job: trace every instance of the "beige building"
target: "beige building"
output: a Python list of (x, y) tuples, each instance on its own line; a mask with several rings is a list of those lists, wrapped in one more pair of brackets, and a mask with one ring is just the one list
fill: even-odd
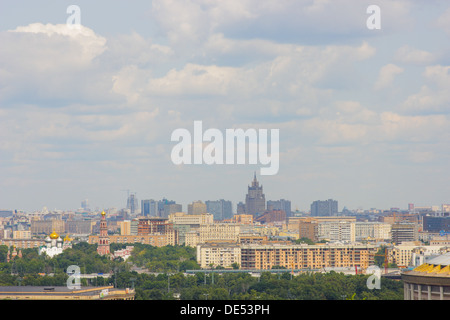
[(366, 269), (374, 263), (374, 258), (377, 248), (369, 245), (352, 245), (350, 246), (340, 245), (257, 245), (249, 244), (251, 245), (241, 245), (241, 269), (270, 269), (275, 266), (284, 267), (290, 269), (322, 269), (328, 267), (346, 267), (362, 269)]
[(206, 204), (201, 201), (194, 201), (193, 203), (189, 204), (188, 205), (188, 214), (191, 215), (199, 215), (205, 213), (207, 213), (207, 208)]
[(227, 241), (238, 242), (239, 238), (240, 230), (240, 225), (236, 224), (228, 223), (217, 223), (215, 224), (209, 224), (200, 225), (199, 232), (199, 239), (200, 243), (204, 243), (214, 241)]
[(240, 246), (237, 244), (215, 243), (209, 243), (205, 244), (201, 244), (197, 245), (197, 261), (202, 268), (208, 268), (220, 266), (227, 268), (231, 268), (234, 263), (240, 264)]
[(311, 219), (305, 220), (307, 219), (301, 219), (299, 222), (299, 238), (307, 238), (315, 242), (319, 241), (317, 237), (318, 233), (318, 222), (315, 220)]
[(441, 235), (437, 233), (438, 234), (435, 234), (431, 235), (429, 239), (430, 245), (437, 245), (446, 246), (450, 246), (450, 235), (448, 234)]
[(339, 217), (331, 216), (317, 216), (313, 217), (301, 217), (296, 219), (298, 222), (298, 226), (299, 238), (307, 238), (315, 242), (322, 240), (356, 241), (355, 240), (356, 231), (355, 226), (351, 226), (356, 222), (356, 217), (337, 216)]
[(174, 225), (176, 224), (191, 225), (201, 225), (212, 224), (214, 221), (213, 215), (209, 213), (191, 214), (187, 214), (183, 212), (178, 212), (169, 215), (169, 222), (173, 223)]
[[(159, 234), (137, 235), (109, 235), (109, 243), (124, 243), (122, 244), (131, 243), (137, 243), (148, 244), (153, 246), (160, 247), (168, 245), (177, 245), (177, 240), (176, 233), (175, 231), (169, 232), (165, 234)], [(88, 242), (91, 244), (97, 244), (99, 240), (99, 235), (90, 235)]]
[(288, 217), (287, 220), (286, 227), (289, 231), (293, 231), (298, 232), (299, 228), (299, 224), (302, 218), (300, 217)]
[(237, 214), (233, 216), (232, 221), (234, 223), (252, 225), (253, 223), (253, 215), (247, 214)]
[(31, 239), (31, 231), (29, 230), (15, 230), (17, 231), (13, 231), (13, 239)]
[(199, 234), (198, 230), (193, 230), (195, 231), (189, 231), (184, 233), (184, 243), (186, 246), (195, 247), (200, 243), (199, 238)]
[(53, 219), (51, 220), (32, 220), (31, 223), (31, 234), (35, 235), (38, 234), (50, 234), (53, 232), (55, 232), (59, 234), (63, 234), (65, 231), (65, 222), (62, 220)]
[(128, 288), (122, 289), (114, 288), (113, 286), (95, 287), (81, 287), (78, 289), (71, 289), (66, 286), (55, 287), (49, 286), (17, 286), (15, 287), (9, 286), (0, 287), (0, 299), (11, 300), (134, 300), (136, 290)]
[(97, 222), (90, 220), (68, 220), (65, 225), (66, 227), (65, 231), (70, 234), (90, 234), (92, 233), (93, 225)]
[(118, 225), (120, 229), (120, 235), (130, 235), (132, 234), (131, 230), (132, 222), (131, 220), (123, 220), (125, 221), (120, 221), (119, 220)]
[(208, 242), (222, 242), (237, 243), (239, 240), (239, 236), (241, 228), (240, 224), (228, 223), (217, 223), (213, 224), (204, 224), (199, 226), (198, 230), (187, 232), (185, 235), (185, 245), (195, 247), (199, 244), (202, 244)]
[(0, 245), (5, 245), (9, 247), (24, 248), (37, 248), (46, 244), (44, 239), (0, 239)]
[(401, 244), (402, 242), (406, 242), (417, 241), (419, 238), (419, 226), (417, 223), (407, 222), (402, 222), (400, 223), (396, 223), (392, 225), (391, 232), (391, 239), (394, 244)]
[(379, 240), (391, 240), (391, 229), (392, 225), (388, 223), (374, 222), (355, 222), (355, 234), (356, 240), (367, 239), (369, 238)]

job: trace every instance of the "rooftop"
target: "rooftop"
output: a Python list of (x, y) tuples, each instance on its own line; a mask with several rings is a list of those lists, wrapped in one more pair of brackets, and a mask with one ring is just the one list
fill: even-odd
[(428, 262), (421, 265), (412, 270), (412, 272), (407, 272), (412, 274), (417, 273), (425, 275), (430, 275), (430, 276), (434, 275), (439, 276), (450, 276), (450, 252), (446, 252), (448, 253), (443, 254), (428, 261)]

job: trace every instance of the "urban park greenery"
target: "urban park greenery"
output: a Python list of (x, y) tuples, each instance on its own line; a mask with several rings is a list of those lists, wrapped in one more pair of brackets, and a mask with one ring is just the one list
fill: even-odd
[[(381, 289), (369, 289), (366, 284), (369, 275), (347, 275), (335, 272), (321, 273), (308, 272), (292, 276), (287, 269), (284, 273), (263, 272), (258, 278), (246, 272), (224, 272), (218, 268), (203, 273), (196, 261), (196, 248), (181, 246), (154, 247), (149, 245), (135, 244), (132, 256), (125, 261), (120, 258), (113, 260), (97, 254), (95, 245), (81, 242), (52, 258), (39, 254), (36, 248), (22, 249), (22, 258), (17, 257), (11, 261), (6, 262), (7, 246), (0, 246), (0, 286), (22, 285), (45, 286), (66, 286), (68, 277), (66, 271), (69, 265), (79, 265), (82, 274), (100, 274), (95, 278), (81, 280), (81, 286), (94, 286), (113, 285), (120, 288), (133, 287), (136, 291), (136, 300), (164, 300), (168, 299), (195, 300), (353, 300), (403, 300), (403, 282), (385, 278), (381, 278)], [(111, 244), (112, 251), (124, 248), (126, 244)]]

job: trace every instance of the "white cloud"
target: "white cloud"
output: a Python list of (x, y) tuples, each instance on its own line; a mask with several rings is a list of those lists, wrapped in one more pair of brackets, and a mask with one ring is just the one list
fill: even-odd
[(391, 86), (396, 76), (404, 71), (404, 69), (393, 64), (387, 64), (381, 68), (379, 73), (378, 78), (374, 86), (375, 90), (378, 90)]
[[(79, 63), (82, 64), (91, 62), (96, 57), (103, 53), (106, 49), (106, 39), (95, 34), (93, 30), (81, 25), (79, 28), (71, 28), (66, 24), (50, 24), (34, 23), (27, 26), (20, 26), (10, 32), (25, 34), (43, 35), (47, 36), (38, 38), (26, 37), (24, 40), (29, 42), (32, 46), (28, 52), (32, 51), (33, 55), (38, 54), (41, 59), (46, 58), (54, 63), (47, 63), (46, 67), (54, 67), (61, 66), (58, 64), (59, 58), (63, 58), (63, 64), (67, 63), (66, 57), (72, 59), (75, 64)], [(59, 47), (47, 47), (52, 44), (59, 45)], [(63, 50), (65, 46), (69, 46), (67, 50)]]
[(437, 18), (436, 22), (435, 23), (436, 26), (443, 29), (449, 36), (450, 34), (450, 8), (447, 8), (443, 14)]
[(65, 24), (58, 25), (36, 23), (26, 26), (18, 27), (11, 31), (0, 33), (0, 40), (3, 44), (0, 48), (0, 72), (3, 76), (0, 80), (1, 87), (0, 100), (13, 99), (18, 99), (20, 103), (26, 102), (35, 103), (41, 101), (75, 99), (83, 98), (104, 100), (108, 98), (108, 84), (105, 80), (105, 73), (96, 73), (95, 71), (98, 66), (96, 60), (107, 49), (105, 38), (95, 34), (91, 29), (84, 27), (77, 29), (71, 29)]
[(441, 113), (450, 114), (450, 93), (448, 89), (450, 86), (450, 66), (435, 65), (426, 67), (423, 76), (425, 82), (418, 93), (415, 93), (407, 97), (403, 104), (401, 106), (401, 110), (406, 112), (435, 113)]
[(395, 54), (395, 60), (401, 63), (413, 64), (418, 65), (428, 65), (432, 63), (436, 58), (434, 54), (428, 51), (415, 49), (407, 45), (403, 45), (405, 46), (400, 47)]

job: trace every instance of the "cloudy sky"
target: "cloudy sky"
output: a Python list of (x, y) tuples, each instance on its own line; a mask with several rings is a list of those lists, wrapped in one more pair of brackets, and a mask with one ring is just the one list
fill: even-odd
[[(75, 210), (85, 198), (93, 208), (125, 207), (127, 190), (137, 193), (138, 199), (174, 199), (185, 207), (190, 201), (224, 199), (243, 202), (255, 170), (268, 200), (290, 199), (293, 209), (308, 210), (312, 201), (332, 198), (339, 201), (339, 209), (407, 207), (408, 202), (420, 206), (450, 203), (450, 5), (448, 1), (370, 0), (223, 0), (85, 1), (24, 1), (0, 0), (0, 209), (37, 210), (43, 208)], [(175, 165), (171, 160), (171, 133), (179, 127), (193, 131), (194, 120), (201, 120), (204, 128), (279, 129), (279, 172), (271, 176), (259, 174), (260, 165)], [(369, 29), (366, 23), (371, 14), (366, 11), (369, 5), (379, 5), (381, 29)], [(73, 3), (80, 8), (81, 27), (77, 29), (66, 25), (72, 14), (66, 10)]]

